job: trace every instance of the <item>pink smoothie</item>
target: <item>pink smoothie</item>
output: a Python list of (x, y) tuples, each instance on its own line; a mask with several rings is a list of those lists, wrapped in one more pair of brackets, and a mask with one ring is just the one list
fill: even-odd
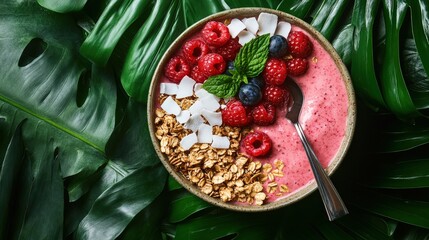
[[(301, 88), (304, 95), (304, 101), (299, 120), (305, 133), (322, 165), (325, 169), (330, 164), (340, 147), (342, 141), (345, 135), (348, 101), (345, 84), (342, 79), (340, 72), (332, 58), (317, 41), (312, 40), (313, 46), (313, 54), (309, 58), (309, 68), (306, 74), (300, 77), (293, 78)], [(253, 129), (265, 132), (269, 135), (273, 142), (272, 152), (268, 157), (258, 158), (263, 164), (268, 162), (274, 166), (274, 161), (278, 159), (284, 162), (283, 172), (285, 177), (276, 178), (277, 185), (284, 184), (288, 186), (289, 192), (279, 197), (274, 194), (268, 194), (266, 202), (272, 202), (280, 198), (283, 198), (295, 192), (299, 189), (311, 183), (314, 179), (307, 157), (299, 137), (294, 126), (284, 117), (286, 114), (286, 107), (277, 110), (277, 118), (275, 124), (268, 126), (253, 126)], [(302, 29), (294, 26), (292, 30), (303, 31)]]

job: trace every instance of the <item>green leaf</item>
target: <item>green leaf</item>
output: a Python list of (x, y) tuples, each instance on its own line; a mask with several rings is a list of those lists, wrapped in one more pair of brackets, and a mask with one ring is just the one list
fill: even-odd
[(215, 75), (217, 76), (212, 76), (207, 79), (203, 84), (203, 88), (209, 92), (221, 98), (227, 98), (235, 96), (237, 92), (240, 85), (240, 82), (235, 80), (231, 76), (227, 75)]
[(291, 14), (304, 20), (308, 15), (315, 2), (314, 0), (282, 0), (275, 9)]
[(239, 51), (235, 59), (234, 63), (235, 69), (236, 67), (237, 72), (248, 77), (255, 77), (259, 75), (263, 70), (268, 57), (269, 49), (269, 44), (270, 38), (269, 34), (265, 34), (260, 36), (253, 39), (244, 45)]
[(337, 29), (337, 26), (340, 22), (342, 15), (350, 2), (346, 0), (334, 1), (336, 0), (332, 0), (328, 1), (323, 1), (322, 5), (321, 5), (311, 23), (312, 26), (318, 30), (321, 34), (325, 36), (326, 39), (331, 40), (333, 36)]
[(123, 1), (115, 0), (111, 0), (97, 22), (94, 28), (82, 45), (79, 52), (84, 56), (98, 64), (105, 65), (108, 61), (114, 49), (122, 35), (135, 20), (143, 13), (144, 9), (148, 4), (149, 0), (127, 0)]
[(10, 212), (10, 205), (13, 204), (12, 198), (13, 194), (13, 189), (16, 189), (18, 184), (17, 183), (20, 171), (22, 167), (25, 156), (24, 146), (22, 140), (22, 129), (21, 129), (23, 122), (21, 122), (16, 129), (12, 138), (8, 146), (5, 157), (3, 161), (0, 173), (0, 238), (7, 239), (6, 234), (8, 230), (11, 226), (8, 220)]
[(170, 210), (168, 218), (169, 222), (173, 223), (182, 221), (184, 220), (193, 214), (205, 209), (209, 208), (213, 206), (208, 203), (200, 198), (197, 197), (187, 192), (181, 193), (174, 197), (170, 204)]
[(370, 240), (393, 239), (388, 235), (382, 232), (381, 230), (374, 226), (369, 222), (368, 222), (366, 218), (362, 218), (357, 216), (352, 214), (342, 218), (337, 221), (338, 225), (339, 225), (354, 235), (354, 239)]
[[(421, 92), (425, 93), (429, 92), (429, 78), (425, 71), (424, 67), (423, 67), (421, 59), (417, 51), (416, 46), (414, 39), (405, 39), (404, 47), (401, 52), (401, 62), (404, 72), (403, 71), (404, 77), (409, 83), (408, 85), (410, 90), (417, 92)], [(412, 97), (414, 102), (413, 92), (410, 93)]]
[(429, 175), (427, 169), (429, 169), (429, 159), (416, 159), (414, 160), (409, 160), (383, 164), (378, 170), (377, 175), (370, 177), (368, 184), (370, 187), (381, 188), (402, 189), (405, 188), (418, 188), (429, 187)]
[(350, 23), (349, 23), (342, 28), (334, 39), (332, 43), (333, 47), (334, 47), (341, 58), (345, 65), (350, 66), (352, 60), (351, 57), (353, 50), (353, 36), (354, 26)]
[(398, 118), (405, 120), (411, 120), (420, 115), (412, 101), (402, 74), (400, 63), (399, 48), (399, 43), (400, 29), (406, 13), (406, 4), (401, 0), (383, 0), (383, 8), (384, 18), (386, 25), (386, 49), (389, 50), (385, 52), (384, 59), (381, 70), (381, 79), (382, 93), (387, 106)]
[[(355, 197), (351, 199), (354, 204), (358, 207), (366, 210), (372, 213), (392, 219), (398, 221), (417, 226), (425, 228), (429, 228), (429, 202), (415, 201), (410, 199), (406, 199), (395, 197), (390, 196), (385, 194), (378, 193), (373, 191), (366, 191), (358, 192), (357, 190)], [(365, 197), (370, 196), (372, 197)]]
[(416, 41), (416, 47), (427, 75), (429, 74), (429, 57), (427, 54), (429, 51), (429, 3), (424, 0), (408, 0), (407, 2), (410, 7), (411, 11), (411, 17), (412, 23), (411, 25), (413, 33), (414, 38)]
[[(22, 119), (27, 118), (24, 134), (24, 139), (30, 152), (36, 155), (44, 155), (43, 150), (46, 143), (44, 139), (48, 136), (53, 139), (55, 147), (51, 149), (52, 153), (57, 149), (60, 153), (58, 159), (61, 165), (62, 176), (72, 182), (74, 177), (81, 178), (92, 174), (107, 161), (104, 156), (104, 149), (108, 139), (113, 130), (115, 122), (116, 100), (116, 87), (112, 75), (96, 67), (92, 67), (77, 54), (77, 50), (82, 40), (81, 30), (76, 26), (74, 19), (67, 15), (62, 15), (47, 11), (35, 3), (10, 4), (0, 4), (0, 34), (4, 37), (0, 38), (0, 60), (4, 62), (0, 67), (0, 87), (0, 106), (3, 114), (7, 119), (7, 127), (13, 129)], [(78, 199), (81, 193), (74, 193), (69, 189), (73, 199)], [(9, 7), (16, 7), (15, 14), (3, 14), (10, 11)]]
[(167, 189), (170, 191), (172, 191), (183, 188), (181, 184), (180, 184), (170, 175), (168, 178), (168, 184)]
[(65, 13), (70, 12), (82, 10), (85, 5), (87, 1), (88, 0), (63, 0), (59, 1), (51, 0), (37, 0), (38, 3), (42, 6), (50, 10), (61, 13)]
[(384, 108), (385, 104), (376, 75), (374, 65), (373, 34), (373, 28), (380, 2), (380, 0), (356, 0), (354, 5), (352, 19), (352, 23), (354, 27), (354, 35), (353, 40), (354, 47), (351, 58), (353, 59), (351, 66), (351, 76), (353, 80), (353, 84), (356, 89), (357, 94), (363, 100), (376, 108)]
[[(180, 5), (181, 1), (177, 0), (168, 0), (164, 1), (156, 1), (154, 8), (148, 18), (140, 29), (136, 34), (132, 42), (126, 57), (121, 76), (121, 82), (128, 95), (133, 97), (138, 100), (146, 102), (151, 81), (152, 76), (161, 58), (167, 49), (171, 44), (185, 29), (185, 24), (183, 18), (183, 11)], [(162, 12), (165, 14), (158, 14)]]
[(161, 165), (151, 167), (143, 167), (128, 175), (121, 181), (115, 184), (100, 195), (85, 218), (80, 223), (76, 233), (76, 239), (116, 239), (120, 234), (137, 214), (151, 203), (160, 193), (163, 189), (167, 174), (165, 170)]

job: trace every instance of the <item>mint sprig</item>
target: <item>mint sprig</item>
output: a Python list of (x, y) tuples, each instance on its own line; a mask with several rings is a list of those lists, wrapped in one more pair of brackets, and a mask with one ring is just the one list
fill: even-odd
[(227, 98), (235, 96), (242, 82), (247, 83), (249, 78), (258, 76), (263, 70), (268, 57), (270, 36), (267, 33), (251, 40), (242, 47), (238, 53), (234, 61), (235, 71), (231, 71), (232, 76), (223, 74), (209, 77), (203, 84), (203, 88), (209, 92), (221, 98)]

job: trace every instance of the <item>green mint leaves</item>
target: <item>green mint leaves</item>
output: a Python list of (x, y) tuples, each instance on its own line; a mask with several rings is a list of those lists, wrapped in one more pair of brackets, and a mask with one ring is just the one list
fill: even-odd
[(235, 96), (242, 82), (247, 83), (249, 78), (258, 76), (263, 70), (268, 57), (270, 37), (269, 34), (265, 34), (251, 40), (242, 47), (235, 58), (234, 64), (235, 70), (231, 72), (232, 76), (223, 74), (209, 77), (203, 84), (203, 88), (209, 92), (221, 98), (227, 98)]
[(249, 77), (255, 77), (259, 75), (263, 70), (265, 66), (266, 61), (268, 57), (268, 48), (270, 40), (269, 34), (266, 34), (254, 39), (253, 39), (248, 43), (243, 46), (238, 53), (234, 62), (235, 67), (240, 74)]

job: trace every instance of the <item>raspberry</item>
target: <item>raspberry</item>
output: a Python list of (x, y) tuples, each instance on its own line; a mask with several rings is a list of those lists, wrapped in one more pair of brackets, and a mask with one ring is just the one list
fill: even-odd
[(188, 62), (192, 64), (196, 64), (198, 60), (198, 59), (207, 54), (211, 51), (210, 50), (207, 44), (200, 40), (195, 39), (188, 41), (183, 45), (182, 50), (184, 55), (188, 61)]
[(227, 104), (225, 109), (221, 110), (222, 116), (222, 120), (225, 125), (236, 127), (241, 127), (249, 125), (251, 122), (251, 118), (249, 114), (247, 114), (246, 109), (239, 100), (230, 100)]
[(286, 64), (283, 60), (275, 58), (269, 58), (266, 63), (265, 68), (262, 74), (265, 81), (268, 85), (282, 85), (284, 82), (286, 78), (287, 74), (287, 69)]
[(183, 77), (190, 74), (190, 67), (183, 57), (179, 56), (175, 56), (169, 60), (165, 69), (165, 76), (170, 80), (173, 82), (178, 83), (182, 80)]
[(293, 31), (289, 34), (288, 38), (288, 42), (289, 50), (292, 56), (294, 57), (305, 58), (309, 56), (312, 52), (313, 48), (313, 46), (307, 35), (306, 36), (303, 32), (297, 31)]
[(208, 77), (202, 73), (199, 69), (198, 65), (197, 65), (193, 67), (191, 73), (191, 78), (195, 80), (198, 83), (204, 83), (205, 81)]
[(276, 106), (282, 105), (284, 103), (288, 100), (288, 92), (286, 91), (282, 88), (278, 86), (272, 85), (267, 85), (264, 90), (264, 94), (263, 99)]
[(228, 27), (222, 23), (214, 21), (209, 21), (204, 27), (202, 31), (202, 35), (205, 41), (210, 45), (217, 47), (221, 46), (227, 43), (230, 38), (231, 38)]
[(216, 53), (210, 53), (206, 55), (199, 59), (198, 63), (198, 67), (200, 71), (201, 72), (205, 75), (209, 77), (210, 76), (221, 74), (225, 71), (226, 66), (226, 62), (224, 60), (222, 56)]
[(233, 61), (235, 58), (241, 47), (241, 46), (238, 41), (238, 38), (234, 38), (236, 39), (231, 39), (224, 45), (215, 50), (215, 52), (221, 55), (225, 60), (226, 61)]
[(244, 148), (247, 154), (252, 155), (250, 156), (257, 157), (267, 155), (270, 151), (272, 147), (272, 142), (270, 138), (266, 133), (257, 131), (255, 132), (251, 132), (245, 136), (243, 140), (242, 141), (242, 145)]
[(274, 106), (271, 104), (266, 102), (258, 105), (252, 110), (251, 115), (253, 119), (253, 121), (256, 125), (265, 126), (274, 123), (276, 115), (276, 110)]
[(308, 66), (308, 61), (304, 58), (294, 58), (287, 61), (287, 67), (288, 73), (292, 76), (297, 76), (302, 75), (307, 72)]

